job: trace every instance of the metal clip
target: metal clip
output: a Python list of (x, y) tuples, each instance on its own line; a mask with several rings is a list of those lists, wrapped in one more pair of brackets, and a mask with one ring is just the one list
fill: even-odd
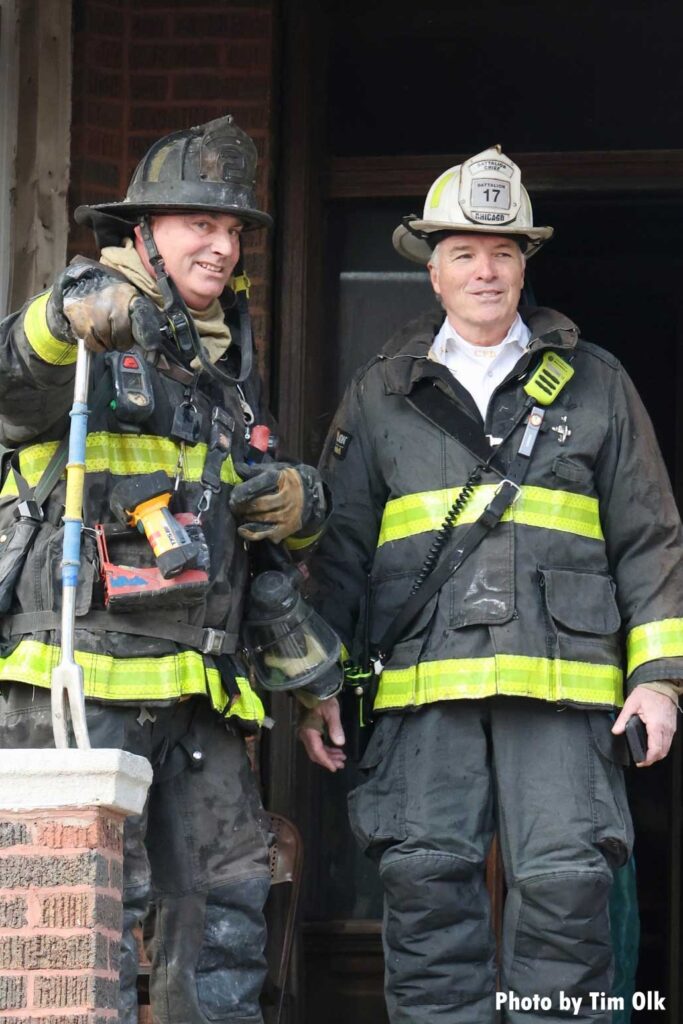
[(504, 478), (497, 487), (494, 493), (494, 497), (498, 495), (506, 484), (514, 488), (516, 492), (512, 500), (511, 504), (515, 504), (521, 495), (521, 486), (508, 478)]
[(222, 649), (225, 638), (225, 631), (208, 627), (204, 629), (202, 642), (200, 650), (202, 654), (215, 655), (221, 655)]
[(210, 508), (213, 492), (207, 487), (203, 492), (197, 506), (197, 511), (199, 515), (206, 513)]

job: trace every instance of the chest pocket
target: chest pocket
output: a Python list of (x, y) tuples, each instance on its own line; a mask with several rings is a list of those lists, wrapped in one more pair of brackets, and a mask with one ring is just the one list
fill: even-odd
[(449, 624), (452, 629), (475, 625), (502, 624), (510, 621), (514, 613), (514, 531), (512, 523), (500, 523), (484, 539), (481, 544), (454, 574), (445, 590), (449, 601)]

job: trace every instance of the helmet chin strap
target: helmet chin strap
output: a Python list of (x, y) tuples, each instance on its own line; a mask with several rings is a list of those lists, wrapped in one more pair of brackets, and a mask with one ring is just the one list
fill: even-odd
[[(159, 252), (153, 237), (148, 218), (144, 215), (139, 222), (140, 232), (164, 303), (163, 310), (168, 320), (169, 330), (168, 340), (174, 340), (184, 355), (189, 356), (194, 355), (199, 361), (203, 370), (218, 381), (232, 385), (242, 383), (250, 375), (253, 359), (253, 343), (246, 288), (236, 290), (236, 301), (240, 321), (241, 363), (239, 375), (234, 377), (221, 370), (207, 359), (194, 321), (175, 283), (166, 270), (163, 258)], [(241, 256), (235, 270), (235, 276), (245, 280)]]

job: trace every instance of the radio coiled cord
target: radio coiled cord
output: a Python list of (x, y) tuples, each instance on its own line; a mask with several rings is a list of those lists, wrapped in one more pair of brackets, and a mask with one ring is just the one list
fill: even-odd
[(481, 478), (481, 473), (485, 466), (477, 465), (471, 473), (448, 512), (437, 534), (433, 540), (425, 559), (414, 582), (409, 596), (413, 595), (419, 590), (434, 568), (439, 556), (449, 537), (450, 533), (470, 499), (477, 483)]

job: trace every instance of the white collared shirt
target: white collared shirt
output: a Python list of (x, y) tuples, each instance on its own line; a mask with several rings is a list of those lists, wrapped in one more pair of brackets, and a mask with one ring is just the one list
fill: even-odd
[(495, 346), (474, 345), (462, 338), (446, 318), (431, 347), (429, 357), (447, 367), (460, 383), (472, 396), (484, 420), (491, 394), (511, 371), (526, 350), (531, 336), (531, 331), (517, 314), (505, 338)]

